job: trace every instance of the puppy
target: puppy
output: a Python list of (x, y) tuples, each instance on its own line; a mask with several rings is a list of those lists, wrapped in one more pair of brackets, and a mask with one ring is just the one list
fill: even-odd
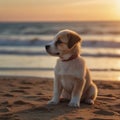
[(58, 32), (54, 39), (54, 41), (50, 43), (51, 44), (44, 46), (46, 47), (46, 51), (51, 55), (60, 57), (59, 58), (57, 61), (57, 62), (54, 73), (55, 74), (54, 85), (54, 93), (53, 98), (47, 103), (50, 104), (58, 104), (61, 96), (66, 99), (70, 99), (69, 106), (74, 107), (79, 107), (80, 105), (80, 101), (84, 101), (86, 103), (90, 104), (94, 104), (94, 102), (97, 96), (97, 91), (98, 91), (96, 86), (93, 82), (90, 75), (90, 72), (87, 67), (85, 61), (80, 55), (80, 48), (81, 38), (78, 33), (75, 32), (70, 30), (63, 30), (59, 32)]

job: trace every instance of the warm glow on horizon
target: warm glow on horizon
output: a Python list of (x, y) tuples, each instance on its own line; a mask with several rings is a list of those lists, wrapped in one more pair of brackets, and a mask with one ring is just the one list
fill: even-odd
[(9, 0), (3, 0), (5, 1), (0, 1), (0, 21), (85, 21), (94, 21), (96, 20), (101, 21), (110, 20), (108, 21), (116, 20), (120, 20), (120, 0), (78, 0), (63, 0), (59, 1), (53, 0), (43, 0), (45, 1), (37, 0), (23, 0), (19, 1), (13, 0), (7, 1)]
[(116, 11), (116, 15), (120, 21), (120, 0), (116, 0), (115, 5)]

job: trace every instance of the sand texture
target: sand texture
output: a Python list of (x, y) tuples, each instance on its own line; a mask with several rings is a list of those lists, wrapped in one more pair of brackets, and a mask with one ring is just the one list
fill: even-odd
[(89, 105), (82, 103), (81, 104), (80, 108), (74, 108), (68, 107), (68, 102), (70, 101), (61, 100), (61, 102), (57, 105), (47, 105), (48, 100), (50, 100), (52, 96), (53, 87), (53, 83), (52, 79), (42, 78), (38, 78), (18, 77), (0, 77), (0, 120), (75, 120), (120, 120), (120, 82), (100, 81), (95, 81), (99, 89), (99, 94), (96, 101), (94, 105)]

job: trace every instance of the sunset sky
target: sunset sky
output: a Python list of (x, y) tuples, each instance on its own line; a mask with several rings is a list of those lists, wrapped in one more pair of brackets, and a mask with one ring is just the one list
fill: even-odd
[(120, 0), (0, 0), (0, 21), (94, 21), (99, 20), (97, 21), (114, 20), (120, 20)]

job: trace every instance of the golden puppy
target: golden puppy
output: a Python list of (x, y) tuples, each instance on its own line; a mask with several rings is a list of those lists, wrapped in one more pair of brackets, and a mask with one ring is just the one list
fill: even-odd
[(46, 47), (46, 51), (51, 55), (55, 56), (59, 56), (59, 58), (57, 61), (57, 63), (55, 69), (54, 89), (54, 93), (53, 98), (47, 103), (50, 104), (55, 104), (59, 103), (60, 97), (61, 95), (63, 98), (70, 99), (69, 106), (75, 107), (79, 107), (80, 105), (80, 101), (84, 101), (86, 103), (90, 104), (94, 104), (94, 102), (97, 96), (97, 88), (95, 84), (93, 82), (91, 78), (90, 73), (86, 65), (85, 61), (80, 55), (80, 46), (81, 40), (80, 36), (76, 32), (69, 30), (63, 30), (56, 34), (53, 42), (48, 45), (44, 46)]

